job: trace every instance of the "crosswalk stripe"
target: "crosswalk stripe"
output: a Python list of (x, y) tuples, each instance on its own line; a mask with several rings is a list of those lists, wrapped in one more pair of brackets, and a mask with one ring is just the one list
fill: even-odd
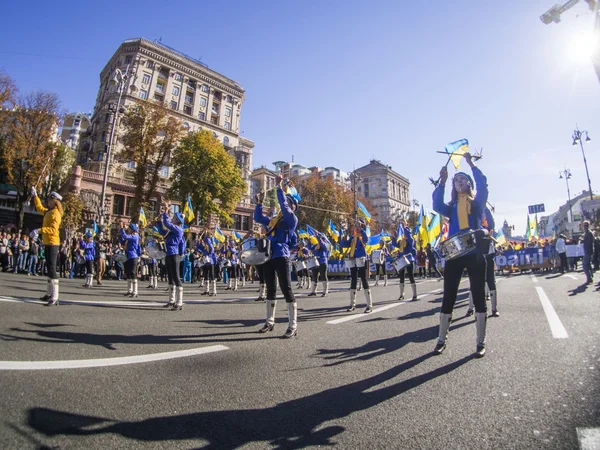
[(559, 339), (564, 338), (568, 338), (568, 334), (561, 321), (558, 315), (554, 309), (542, 287), (536, 286), (536, 290), (541, 302), (549, 324), (553, 337)]

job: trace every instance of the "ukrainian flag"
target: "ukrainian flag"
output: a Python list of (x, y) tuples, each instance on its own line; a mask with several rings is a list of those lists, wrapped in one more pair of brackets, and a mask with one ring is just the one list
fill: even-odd
[(298, 229), (297, 232), (298, 236), (300, 239), (309, 238), (310, 236), (306, 230)]
[(195, 213), (194, 215), (190, 194), (188, 194), (187, 199), (185, 205), (184, 204), (183, 214), (188, 223), (191, 223), (194, 218), (195, 218)]
[(298, 202), (300, 202), (302, 199), (297, 190), (294, 186), (287, 186), (285, 191), (286, 195), (290, 195), (291, 196)]
[(327, 230), (330, 235), (335, 242), (337, 242), (339, 237), (338, 231), (330, 218), (329, 223), (329, 225)]
[(497, 246), (498, 245), (502, 246), (506, 244), (506, 238), (502, 229), (501, 229), (495, 234), (494, 238), (496, 239)]
[(450, 158), (454, 165), (457, 171), (460, 165), (460, 161), (463, 155), (468, 152), (468, 146), (469, 144), (467, 139), (463, 139), (450, 143), (445, 147), (445, 152), (452, 156)]
[(139, 217), (138, 221), (142, 228), (145, 228), (147, 225), (147, 219), (142, 206), (141, 208), (140, 206)]
[(428, 226), (427, 225), (428, 242), (431, 243), (435, 242), (441, 234), (441, 222), (440, 215), (436, 213), (433, 213), (433, 216)]
[(309, 225), (307, 223), (306, 228), (306, 229), (309, 235), (312, 236), (316, 236), (318, 232), (313, 228)]
[(370, 221), (372, 216), (371, 215), (363, 204), (359, 201), (357, 201), (357, 212), (359, 217), (363, 217), (366, 221), (368, 224)]
[(234, 230), (233, 233), (233, 238), (236, 243), (242, 241), (242, 237), (238, 232)]
[(98, 227), (95, 219), (94, 218), (93, 227), (93, 236), (96, 236), (98, 232)]
[(226, 237), (225, 236), (220, 229), (219, 226), (216, 226), (214, 236), (220, 243), (224, 243), (226, 241)]

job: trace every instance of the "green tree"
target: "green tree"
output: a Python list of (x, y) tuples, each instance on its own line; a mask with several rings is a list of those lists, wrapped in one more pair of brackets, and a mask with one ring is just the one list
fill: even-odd
[(121, 140), (125, 148), (121, 153), (121, 159), (126, 161), (135, 162), (134, 182), (136, 187), (131, 210), (132, 222), (137, 222), (139, 218), (139, 210), (142, 206), (147, 212), (150, 199), (156, 196), (157, 189), (161, 180), (161, 167), (168, 165), (173, 151), (177, 146), (185, 131), (180, 120), (174, 117), (165, 106), (154, 102), (143, 101), (129, 108), (125, 113), (122, 120), (122, 124), (124, 131)]
[(180, 146), (175, 150), (171, 162), (173, 170), (171, 187), (168, 194), (170, 198), (184, 201), (189, 193), (194, 207), (201, 220), (207, 220), (212, 213), (218, 215), (221, 221), (229, 225), (232, 221), (231, 214), (247, 189), (247, 185), (242, 178), (234, 157), (226, 152), (221, 142), (213, 136), (211, 132), (204, 130), (199, 132), (189, 134), (181, 140)]
[(0, 171), (5, 174), (7, 182), (15, 186), (17, 193), (17, 222), (20, 229), (23, 224), (25, 200), (28, 198), (30, 187), (34, 185), (39, 189), (41, 181), (48, 175), (48, 169), (53, 160), (56, 147), (57, 132), (60, 125), (61, 112), (59, 99), (55, 94), (44, 91), (37, 91), (20, 97), (14, 109), (0, 111), (0, 131), (3, 135), (0, 150)]
[(41, 191), (44, 196), (53, 191), (58, 191), (62, 190), (69, 179), (74, 161), (75, 161), (75, 152), (69, 147), (61, 143), (56, 143), (53, 152), (53, 157), (50, 162), (48, 168), (48, 176), (46, 177)]
[(77, 230), (83, 226), (83, 210), (84, 206), (83, 203), (79, 197), (73, 193), (69, 193), (64, 196), (62, 203), (64, 213), (61, 225), (65, 230), (68, 241)]

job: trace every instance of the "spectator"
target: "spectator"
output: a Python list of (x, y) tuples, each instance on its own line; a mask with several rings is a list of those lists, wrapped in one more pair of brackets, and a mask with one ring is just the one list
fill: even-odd
[(568, 268), (565, 237), (563, 234), (560, 234), (556, 241), (556, 251), (558, 254), (560, 261), (560, 269), (562, 275), (566, 271), (568, 271)]
[(29, 276), (34, 275), (32, 276), (37, 276), (37, 269), (39, 250), (39, 246), (36, 239), (31, 239), (31, 242), (29, 246), (29, 258), (27, 275)]
[(583, 266), (583, 270), (586, 276), (586, 284), (590, 284), (593, 282), (593, 278), (591, 266), (591, 260), (593, 256), (594, 248), (594, 237), (592, 233), (589, 229), (589, 223), (587, 220), (583, 222), (584, 235), (583, 240), (584, 249)]

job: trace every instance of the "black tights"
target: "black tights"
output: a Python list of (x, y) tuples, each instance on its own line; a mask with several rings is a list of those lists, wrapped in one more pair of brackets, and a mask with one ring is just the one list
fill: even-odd
[(312, 279), (315, 284), (316, 284), (320, 276), (321, 281), (328, 281), (327, 272), (327, 263), (323, 263), (319, 265), (319, 266), (312, 269)]
[(278, 280), (280, 288), (287, 303), (295, 302), (295, 298), (291, 286), (291, 276), (289, 259), (284, 257), (281, 257), (272, 259), (262, 265), (264, 273), (265, 282), (267, 290), (267, 300), (276, 300), (276, 276)]
[(170, 255), (165, 257), (165, 263), (167, 271), (168, 281), (168, 285), (174, 285), (178, 287), (182, 286), (180, 275), (180, 255)]
[(411, 284), (415, 284), (414, 274), (413, 263), (410, 263), (404, 268), (399, 272), (400, 279), (400, 283), (403, 284), (405, 283), (405, 272), (408, 276), (409, 280)]
[[(47, 267), (48, 275), (49, 279), (58, 279), (57, 270), (57, 266), (59, 251), (59, 245), (45, 245), (45, 255)], [(12, 264), (16, 265), (16, 261)]]
[(487, 312), (485, 296), (486, 259), (483, 255), (474, 253), (451, 260), (446, 261), (444, 279), (444, 291), (441, 312), (447, 314), (451, 314), (453, 310), (457, 295), (463, 271), (466, 267), (468, 273), (473, 300), (476, 312), (481, 313)]
[(365, 290), (369, 289), (369, 284), (367, 280), (366, 273), (366, 267), (353, 267), (350, 269), (351, 279), (351, 290), (357, 290), (357, 282), (359, 277), (361, 279), (362, 285)]
[(126, 261), (124, 266), (126, 278), (128, 280), (133, 280), (137, 278), (138, 262), (138, 258), (131, 258)]
[(212, 281), (215, 279), (214, 274), (214, 266), (211, 264), (205, 264), (202, 269), (203, 273), (203, 277), (205, 281)]
[(488, 287), (489, 291), (495, 291), (496, 289), (495, 275), (494, 266), (494, 262), (495, 254), (486, 255), (486, 280)]

